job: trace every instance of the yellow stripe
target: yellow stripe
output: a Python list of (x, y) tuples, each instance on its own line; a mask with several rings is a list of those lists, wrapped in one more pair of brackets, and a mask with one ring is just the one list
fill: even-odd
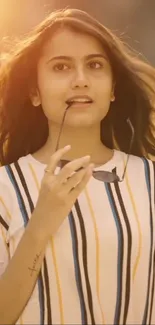
[(40, 186), (35, 172), (33, 167), (29, 162), (29, 167), (30, 169), (35, 182), (36, 186), (38, 190), (39, 193)]
[[(10, 253), (8, 247), (6, 243), (6, 239), (4, 233), (4, 231), (2, 225), (0, 225), (1, 227), (2, 236), (5, 243), (5, 245), (9, 258), (10, 261)], [(12, 238), (12, 245), (13, 251), (15, 251), (15, 247), (14, 238)], [(22, 314), (19, 319), (19, 320), (21, 324), (22, 325), (23, 325)]]
[[(8, 247), (6, 243), (6, 239), (4, 233), (2, 225), (1, 228), (2, 235), (5, 245), (9, 258), (10, 261), (10, 252)], [(5, 208), (8, 215), (9, 219), (11, 219), (11, 216), (7, 208), (6, 207), (6, 206), (2, 198), (0, 196), (0, 200), (1, 202)], [(12, 246), (14, 252), (15, 250), (15, 246), (14, 237), (12, 237), (11, 242), (12, 240)], [(23, 325), (22, 317), (20, 315), (20, 321), (21, 325)]]
[(100, 297), (100, 260), (99, 255), (100, 250), (99, 241), (98, 232), (96, 223), (95, 216), (91, 202), (91, 200), (89, 196), (87, 188), (85, 187), (84, 191), (87, 199), (88, 204), (90, 211), (91, 216), (94, 227), (95, 236), (96, 246), (96, 286), (98, 299), (100, 307), (102, 318), (102, 324), (105, 324), (105, 320), (102, 308)]
[[(54, 243), (54, 241), (51, 237), (51, 246), (53, 259), (55, 272), (57, 284), (58, 295), (60, 311), (60, 321), (61, 319), (60, 323), (63, 325), (64, 323), (64, 314), (63, 309), (62, 296), (60, 282), (57, 263), (56, 257)], [(35, 171), (33, 168), (33, 167), (30, 163), (29, 166), (34, 179), (36, 186), (39, 192), (40, 187)]]
[(63, 308), (62, 295), (60, 283), (58, 268), (57, 263), (56, 257), (54, 243), (54, 241), (51, 237), (51, 246), (53, 259), (55, 272), (57, 285), (58, 295), (59, 302), (60, 314), (60, 324), (64, 325), (64, 313)]
[(6, 250), (8, 254), (10, 260), (10, 254), (9, 249), (6, 243), (6, 237), (4, 233), (4, 230), (1, 224), (0, 225), (1, 231), (4, 242)]
[[(39, 182), (36, 175), (35, 171), (32, 165), (29, 163), (29, 167), (32, 174), (32, 176), (34, 180), (36, 187), (38, 191), (39, 194), (40, 187)], [(21, 323), (22, 321), (22, 319), (20, 318)], [(20, 324), (23, 325), (23, 323)]]
[(132, 194), (131, 188), (129, 184), (129, 180), (127, 172), (126, 171), (126, 176), (125, 178), (130, 198), (133, 208), (134, 212), (137, 225), (138, 231), (138, 239), (139, 243), (138, 246), (138, 250), (136, 259), (133, 269), (133, 276), (132, 274), (133, 280), (134, 280), (138, 266), (140, 260), (142, 245), (142, 234), (139, 220), (137, 211), (136, 206), (133, 195)]
[(11, 215), (7, 207), (2, 198), (3, 197), (0, 197), (0, 201), (5, 209), (10, 220), (12, 219)]
[(20, 316), (19, 320), (21, 325), (25, 324), (23, 322), (23, 316)]

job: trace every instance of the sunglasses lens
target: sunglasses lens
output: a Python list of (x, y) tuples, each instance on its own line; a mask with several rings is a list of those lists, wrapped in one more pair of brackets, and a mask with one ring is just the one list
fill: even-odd
[[(116, 173), (114, 172), (98, 171), (93, 171), (93, 172), (92, 176), (96, 179), (106, 183), (112, 183), (116, 181), (120, 181), (120, 180)], [(62, 169), (69, 161), (65, 160), (61, 160), (59, 165)], [(80, 168), (76, 171), (78, 171), (83, 168)]]
[(112, 183), (116, 181), (119, 181), (119, 177), (115, 174), (110, 172), (102, 171), (93, 171), (93, 177), (96, 179), (106, 183)]

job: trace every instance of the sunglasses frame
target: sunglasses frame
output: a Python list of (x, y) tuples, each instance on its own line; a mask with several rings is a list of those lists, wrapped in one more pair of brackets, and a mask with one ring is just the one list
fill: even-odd
[[(104, 171), (94, 171), (93, 170), (92, 175), (94, 178), (106, 183), (112, 183), (119, 182), (123, 182), (126, 172), (131, 151), (133, 144), (135, 133), (133, 126), (129, 118), (126, 121), (130, 128), (131, 132), (131, 138), (129, 146), (129, 148), (126, 161), (125, 163), (124, 170), (122, 176), (122, 178), (119, 177), (116, 172), (116, 168), (113, 169), (112, 172)], [(60, 138), (62, 130), (64, 123), (65, 118), (67, 111), (71, 105), (71, 102), (67, 107), (64, 114), (58, 138), (57, 143), (55, 150), (55, 152), (58, 150), (59, 146)], [(67, 160), (61, 160), (60, 162), (60, 166), (61, 168), (65, 166), (69, 161)], [(82, 169), (82, 167), (77, 170), (78, 171)]]

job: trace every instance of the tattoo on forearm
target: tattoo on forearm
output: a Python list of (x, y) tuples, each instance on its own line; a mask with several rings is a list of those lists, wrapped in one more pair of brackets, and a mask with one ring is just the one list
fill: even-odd
[(36, 265), (38, 261), (40, 256), (41, 256), (41, 252), (40, 254), (36, 254), (36, 258), (35, 256), (32, 267), (27, 268), (31, 271), (30, 275), (32, 276), (34, 272), (38, 272), (37, 268), (36, 270)]

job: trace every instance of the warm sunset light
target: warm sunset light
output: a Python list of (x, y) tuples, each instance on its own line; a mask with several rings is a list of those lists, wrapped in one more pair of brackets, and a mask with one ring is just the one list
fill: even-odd
[(68, 7), (76, 8), (88, 11), (89, 13), (94, 15), (99, 21), (123, 37), (124, 37), (126, 42), (137, 50), (144, 54), (147, 59), (155, 65), (154, 47), (152, 41), (155, 37), (155, 21), (154, 17), (155, 9), (155, 1), (136, 0), (138, 1), (130, 0), (116, 0), (118, 1), (110, 0), (95, 1), (91, 0), (13, 0), (0, 0), (0, 38), (7, 36), (15, 37), (22, 35), (30, 30), (38, 23), (52, 10)]
[(155, 324), (155, 149), (155, 12), (155, 0), (0, 0), (0, 324), (36, 324), (61, 325), (76, 324), (80, 325), (109, 324)]

